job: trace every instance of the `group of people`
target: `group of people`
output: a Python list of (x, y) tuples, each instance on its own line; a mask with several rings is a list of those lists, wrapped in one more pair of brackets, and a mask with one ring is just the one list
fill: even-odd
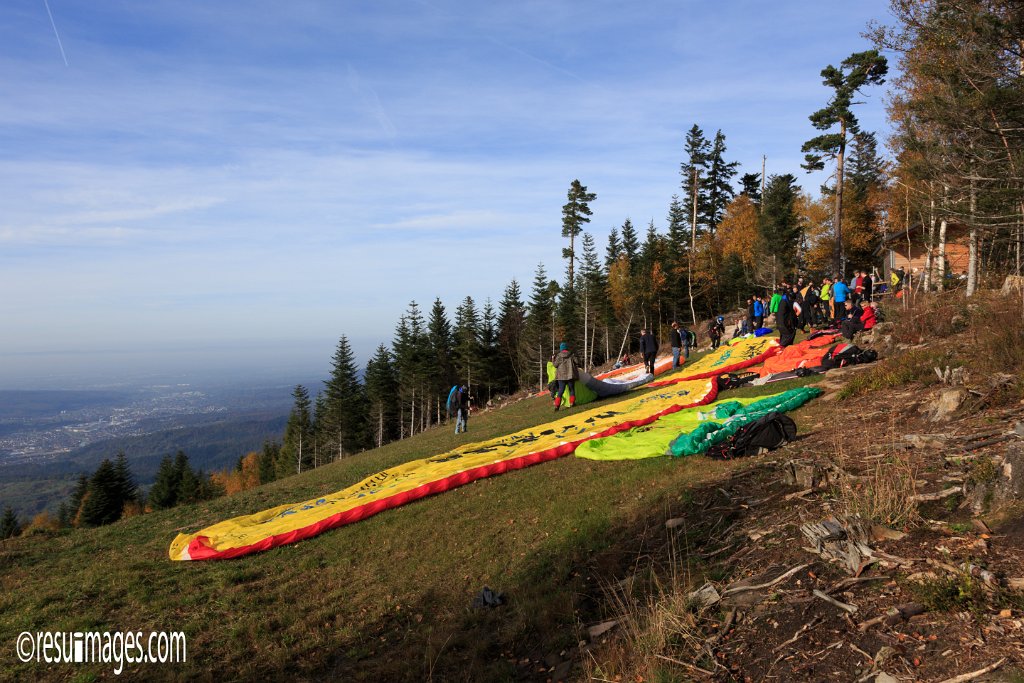
[[(772, 318), (782, 346), (793, 345), (797, 329), (807, 331), (808, 327), (835, 327), (850, 341), (858, 331), (871, 329), (879, 319), (878, 304), (872, 299), (875, 289), (875, 280), (866, 270), (857, 270), (848, 283), (838, 276), (823, 278), (820, 284), (801, 277), (795, 283), (781, 282), (770, 298), (754, 295), (747, 300), (746, 316), (739, 321), (734, 336), (753, 334), (764, 327), (767, 319)], [(555, 412), (560, 409), (566, 390), (570, 408), (575, 404), (575, 382), (579, 376), (579, 366), (574, 355), (564, 342), (550, 360), (555, 368), (555, 377), (550, 387), (553, 396)], [(695, 333), (675, 321), (671, 324), (669, 338), (672, 354), (672, 368), (680, 367), (681, 359), (688, 359), (697, 341)], [(639, 348), (646, 370), (653, 375), (659, 346), (657, 338), (646, 328), (641, 330)], [(709, 322), (707, 333), (712, 350), (719, 347), (726, 331), (724, 316), (717, 316)], [(630, 364), (628, 351), (616, 363), (615, 368)]]
[(833, 326), (851, 341), (856, 332), (873, 327), (878, 318), (877, 303), (872, 300), (875, 287), (873, 277), (866, 270), (858, 270), (848, 283), (838, 276), (823, 278), (820, 285), (808, 279), (800, 278), (794, 283), (782, 282), (768, 301), (758, 295), (750, 297), (747, 302), (746, 317), (739, 325), (737, 334), (755, 333), (762, 328), (766, 317), (774, 316), (774, 323), (779, 333), (781, 346), (787, 346), (793, 343), (797, 329), (805, 330), (809, 327)]

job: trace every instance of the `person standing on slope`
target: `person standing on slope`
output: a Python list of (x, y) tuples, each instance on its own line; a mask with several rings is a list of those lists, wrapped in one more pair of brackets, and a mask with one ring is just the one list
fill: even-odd
[(646, 329), (642, 329), (640, 339), (640, 350), (643, 356), (645, 365), (649, 373), (653, 375), (655, 371), (655, 361), (658, 349), (658, 345), (657, 341)]
[(707, 332), (711, 342), (711, 349), (714, 350), (720, 347), (721, 339), (725, 332), (724, 320), (723, 316), (719, 316), (710, 322)]
[(470, 411), (471, 396), (466, 385), (461, 385), (458, 390), (457, 397), (457, 406), (456, 425), (455, 434), (468, 431), (468, 418)]
[(837, 323), (845, 317), (845, 303), (850, 295), (850, 290), (847, 284), (843, 281), (841, 276), (837, 274), (835, 280), (832, 290), (834, 310), (834, 319)]
[(672, 355), (672, 368), (674, 369), (680, 366), (680, 356), (683, 343), (682, 336), (680, 332), (679, 322), (673, 321), (669, 332), (670, 338), (670, 343)]
[(558, 411), (561, 405), (563, 395), (567, 387), (569, 391), (569, 407), (573, 407), (575, 403), (575, 382), (579, 377), (578, 363), (573, 353), (569, 351), (567, 343), (561, 342), (559, 351), (551, 357), (551, 361), (555, 368), (555, 381), (556, 387), (554, 399), (554, 410)]
[(776, 314), (776, 324), (780, 337), (780, 346), (785, 347), (792, 345), (794, 341), (797, 322), (796, 316), (791, 298), (792, 294), (783, 294), (780, 299), (778, 308)]
[(753, 324), (753, 328), (752, 332), (755, 332), (763, 327), (765, 315), (765, 307), (761, 295), (754, 295), (753, 312), (754, 317)]

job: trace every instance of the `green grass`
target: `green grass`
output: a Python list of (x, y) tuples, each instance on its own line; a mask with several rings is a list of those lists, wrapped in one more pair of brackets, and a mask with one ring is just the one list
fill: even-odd
[[(598, 462), (569, 457), (474, 483), (323, 534), (313, 539), (231, 561), (174, 563), (167, 558), (168, 545), (178, 532), (191, 532), (223, 519), (340, 490), (381, 469), (448, 450), (466, 440), (445, 427), (235, 496), (126, 519), (109, 527), (14, 539), (0, 544), (0, 644), (0, 679), (111, 676), (111, 667), (20, 664), (12, 645), (21, 631), (184, 631), (188, 639), (188, 663), (128, 667), (122, 678), (206, 678), (217, 670), (234, 679), (314, 676), (350, 680), (502, 680), (514, 672), (504, 655), (543, 645), (554, 650), (575, 645), (578, 621), (593, 618), (603, 576), (590, 565), (595, 556), (611, 557), (625, 568), (637, 559), (616, 550), (633, 545), (628, 530), (639, 524), (661, 525), (672, 506), (682, 505), (689, 487), (718, 478), (738, 465), (699, 458)], [(549, 401), (531, 399), (471, 418), (468, 438), (479, 441), (551, 420)], [(509, 595), (509, 605), (487, 612), (471, 610), (471, 600), (485, 585)], [(762, 395), (793, 387), (793, 382), (731, 391), (728, 396)]]

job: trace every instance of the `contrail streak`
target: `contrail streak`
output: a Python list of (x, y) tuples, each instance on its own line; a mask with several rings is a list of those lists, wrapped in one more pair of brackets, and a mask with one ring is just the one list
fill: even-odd
[(55, 34), (56, 38), (65, 66), (68, 66), (68, 61), (56, 26), (47, 0), (43, 0), (45, 7)]

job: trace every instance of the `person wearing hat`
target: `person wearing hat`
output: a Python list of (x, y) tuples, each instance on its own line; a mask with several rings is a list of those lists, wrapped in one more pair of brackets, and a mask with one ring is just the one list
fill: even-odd
[(569, 391), (569, 407), (573, 407), (575, 402), (575, 382), (579, 376), (578, 364), (574, 355), (568, 348), (568, 343), (562, 342), (557, 353), (552, 356), (551, 361), (555, 368), (555, 382), (556, 386), (554, 398), (554, 410), (559, 411), (562, 401), (562, 397), (567, 387)]
[(655, 374), (655, 361), (658, 349), (658, 344), (656, 339), (649, 333), (647, 329), (642, 329), (640, 339), (640, 350), (643, 356), (644, 362), (649, 373)]

